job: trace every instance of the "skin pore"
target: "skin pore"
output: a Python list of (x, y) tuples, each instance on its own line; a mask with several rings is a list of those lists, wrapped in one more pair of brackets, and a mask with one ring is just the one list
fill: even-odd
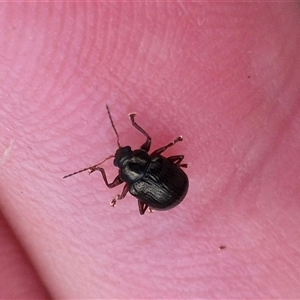
[[(299, 298), (300, 259), (299, 220), (300, 215), (299, 158), (300, 140), (299, 89), (300, 6), (296, 3), (202, 3), (138, 2), (92, 3), (1, 3), (1, 62), (0, 147), (2, 154), (0, 178), (1, 237), (0, 250), (0, 298), (73, 299), (94, 298), (162, 298), (166, 299), (219, 298)], [(122, 146), (137, 148), (144, 142), (144, 137), (131, 126), (127, 113), (136, 112), (136, 122), (152, 136), (152, 152), (182, 134), (185, 140), (166, 151), (166, 156), (184, 154), (191, 186), (185, 200), (171, 211), (139, 214), (136, 199), (129, 195), (112, 209), (108, 204), (122, 190), (122, 186), (109, 190), (104, 184), (100, 173), (83, 173), (63, 180), (65, 175), (97, 163), (117, 150), (116, 138), (106, 112), (105, 104), (109, 105)], [(104, 165), (109, 181), (114, 180), (118, 170), (108, 160)]]

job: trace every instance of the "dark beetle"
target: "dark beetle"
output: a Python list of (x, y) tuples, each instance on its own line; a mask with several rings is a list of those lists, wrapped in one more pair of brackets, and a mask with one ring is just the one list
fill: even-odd
[[(130, 119), (133, 126), (146, 137), (146, 142), (137, 150), (132, 150), (130, 146), (121, 147), (119, 141), (119, 137), (114, 125), (108, 106), (106, 106), (111, 123), (117, 137), (118, 148), (114, 156), (109, 156), (105, 160), (98, 164), (65, 176), (63, 178), (69, 177), (87, 170), (91, 173), (97, 170), (101, 172), (105, 183), (110, 189), (124, 183), (125, 183), (122, 193), (118, 195), (111, 201), (111, 205), (115, 207), (116, 201), (124, 198), (128, 192), (138, 199), (138, 203), (140, 214), (143, 215), (148, 208), (158, 210), (167, 210), (173, 208), (183, 200), (187, 193), (189, 184), (187, 175), (182, 171), (181, 167), (187, 167), (187, 164), (180, 164), (185, 157), (182, 155), (171, 156), (167, 158), (161, 155), (166, 149), (172, 146), (176, 143), (183, 140), (182, 135), (167, 145), (156, 150), (149, 155), (151, 143), (151, 137), (134, 121), (135, 113), (129, 114)], [(107, 180), (106, 174), (104, 169), (100, 167), (103, 162), (112, 157), (114, 157), (114, 165), (119, 168), (119, 174), (110, 184)]]

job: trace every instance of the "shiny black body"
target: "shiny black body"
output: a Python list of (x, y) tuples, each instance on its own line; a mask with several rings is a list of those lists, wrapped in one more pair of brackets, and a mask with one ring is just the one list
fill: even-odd
[(129, 114), (133, 126), (146, 137), (146, 142), (137, 150), (132, 150), (130, 146), (121, 147), (119, 143), (119, 137), (112, 120), (108, 106), (107, 110), (114, 130), (118, 139), (118, 148), (114, 156), (114, 165), (119, 168), (119, 173), (113, 182), (109, 183), (104, 169), (100, 167), (101, 163), (65, 176), (64, 178), (74, 175), (83, 171), (87, 170), (91, 173), (97, 170), (101, 172), (105, 183), (110, 189), (124, 183), (125, 183), (122, 193), (118, 195), (111, 201), (111, 205), (115, 206), (116, 202), (124, 198), (128, 192), (138, 199), (138, 203), (140, 214), (144, 214), (147, 208), (158, 210), (167, 210), (172, 208), (179, 204), (183, 200), (187, 193), (189, 184), (188, 178), (181, 168), (188, 166), (181, 163), (184, 158), (183, 155), (172, 156), (167, 158), (161, 155), (164, 151), (178, 142), (184, 139), (180, 136), (172, 142), (165, 146), (156, 150), (150, 154), (148, 153), (151, 145), (151, 138), (134, 120), (136, 114)]
[(170, 209), (179, 204), (184, 198), (188, 189), (188, 177), (182, 170), (179, 164), (173, 162), (174, 158), (178, 161), (178, 156), (166, 158), (159, 154), (153, 154), (149, 155), (145, 150), (141, 149), (133, 151), (128, 146), (123, 148), (118, 149), (116, 154), (114, 164), (121, 169), (119, 169), (119, 177), (123, 182), (127, 183), (125, 186), (128, 191), (139, 200), (140, 213), (143, 214), (148, 206), (151, 208), (158, 210), (165, 210)]

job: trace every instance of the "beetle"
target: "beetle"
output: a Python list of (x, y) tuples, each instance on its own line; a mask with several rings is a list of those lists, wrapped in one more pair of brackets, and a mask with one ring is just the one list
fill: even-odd
[[(145, 143), (137, 150), (132, 150), (130, 146), (122, 147), (119, 142), (119, 136), (112, 119), (109, 107), (106, 105), (107, 112), (112, 126), (117, 138), (118, 149), (116, 150), (115, 154), (108, 157), (98, 164), (78, 171), (62, 177), (66, 178), (87, 170), (90, 174), (96, 171), (100, 171), (107, 187), (112, 188), (125, 183), (122, 193), (118, 195), (111, 201), (111, 205), (115, 206), (118, 200), (124, 199), (128, 192), (138, 199), (139, 214), (143, 215), (147, 209), (164, 210), (170, 209), (178, 205), (185, 197), (187, 193), (189, 185), (189, 181), (187, 175), (182, 169), (187, 167), (187, 164), (181, 163), (184, 159), (184, 155), (178, 155), (167, 157), (162, 156), (163, 152), (178, 142), (184, 141), (181, 135), (165, 146), (158, 149), (149, 154), (151, 143), (151, 136), (135, 122), (136, 113), (130, 113), (129, 117), (134, 128), (136, 129), (146, 137)], [(109, 159), (114, 157), (113, 165), (120, 169), (115, 179), (109, 184), (104, 168), (99, 166)]]

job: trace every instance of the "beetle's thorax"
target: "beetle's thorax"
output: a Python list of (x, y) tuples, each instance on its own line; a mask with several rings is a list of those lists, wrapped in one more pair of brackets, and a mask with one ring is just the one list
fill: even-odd
[(147, 170), (149, 164), (151, 159), (148, 153), (144, 150), (140, 149), (132, 151), (130, 145), (125, 147), (121, 147), (117, 150), (115, 154), (114, 165), (119, 168), (119, 176), (123, 181), (128, 183), (132, 183), (142, 178)]

